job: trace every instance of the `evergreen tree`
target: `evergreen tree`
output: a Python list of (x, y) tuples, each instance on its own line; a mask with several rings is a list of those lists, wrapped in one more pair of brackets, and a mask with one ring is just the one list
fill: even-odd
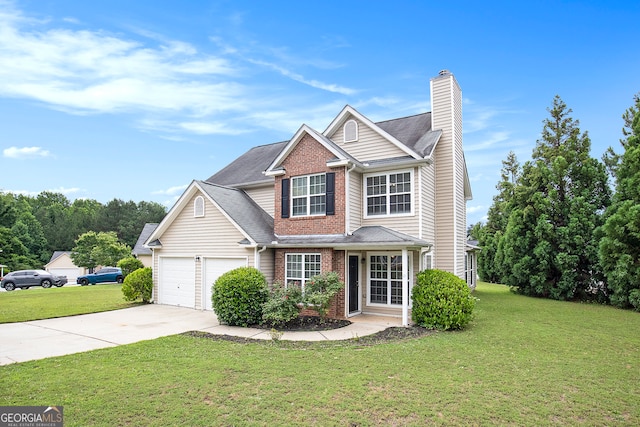
[(506, 230), (508, 220), (511, 210), (511, 206), (517, 182), (521, 173), (520, 169), (520, 165), (514, 152), (510, 151), (506, 159), (502, 161), (501, 180), (496, 187), (499, 192), (493, 199), (493, 203), (488, 212), (487, 223), (475, 231), (475, 237), (479, 240), (479, 245), (482, 249), (478, 255), (478, 268), (479, 274), (482, 280), (495, 283), (499, 282), (503, 276), (502, 271), (502, 264), (496, 261), (496, 256), (500, 257), (499, 244)]
[(627, 110), (623, 116), (625, 127), (623, 133), (627, 139), (621, 140), (624, 150), (622, 155), (616, 156), (619, 161), (615, 165), (616, 191), (612, 205), (606, 211), (606, 222), (602, 228), (602, 236), (599, 247), (600, 262), (607, 282), (610, 300), (613, 305), (624, 308), (633, 308), (640, 312), (640, 94), (636, 94), (635, 99), (635, 105)]
[(520, 293), (563, 300), (592, 298), (597, 290), (599, 281), (596, 230), (602, 223), (602, 213), (611, 200), (605, 165), (590, 156), (591, 143), (587, 133), (581, 133), (578, 121), (570, 117), (571, 109), (556, 95), (552, 108), (547, 109), (551, 116), (543, 122), (542, 138), (538, 140), (531, 161), (524, 165), (520, 186), (515, 190), (514, 202), (501, 248), (504, 282)]

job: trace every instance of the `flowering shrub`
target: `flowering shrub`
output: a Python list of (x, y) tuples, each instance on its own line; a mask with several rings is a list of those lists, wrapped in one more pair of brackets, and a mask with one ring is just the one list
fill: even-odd
[(337, 273), (333, 272), (329, 272), (315, 276), (305, 283), (304, 304), (316, 310), (321, 318), (325, 318), (329, 308), (332, 299), (340, 290), (344, 288), (344, 283), (340, 281)]
[(262, 307), (262, 318), (263, 322), (269, 325), (276, 326), (284, 324), (296, 318), (299, 314), (301, 308), (302, 298), (302, 293), (299, 286), (291, 285), (285, 288), (282, 284), (277, 283), (273, 285), (268, 298)]

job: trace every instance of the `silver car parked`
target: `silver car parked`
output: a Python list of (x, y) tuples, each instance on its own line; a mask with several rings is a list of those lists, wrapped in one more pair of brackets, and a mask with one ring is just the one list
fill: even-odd
[(17, 288), (21, 288), (28, 289), (34, 286), (41, 286), (44, 288), (49, 288), (54, 285), (57, 287), (61, 287), (67, 283), (67, 277), (54, 275), (44, 270), (18, 270), (5, 275), (0, 282), (0, 287), (3, 288), (7, 291), (11, 291)]

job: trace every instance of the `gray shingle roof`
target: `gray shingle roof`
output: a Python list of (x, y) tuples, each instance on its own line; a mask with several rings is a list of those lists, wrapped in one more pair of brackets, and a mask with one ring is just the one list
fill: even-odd
[(379, 122), (375, 124), (417, 153), (424, 157), (430, 154), (442, 131), (431, 131), (431, 112)]
[(274, 239), (274, 219), (267, 213), (252, 199), (242, 190), (232, 188), (219, 185), (204, 181), (198, 181), (200, 186), (218, 205), (231, 218), (256, 242), (260, 244), (266, 244), (271, 243)]
[[(264, 176), (263, 172), (269, 167), (289, 141), (281, 142), (259, 146), (252, 148), (205, 181), (214, 184), (237, 187), (243, 187), (247, 185), (273, 182), (273, 177)], [(430, 155), (442, 131), (431, 131), (431, 112), (411, 116), (374, 123), (412, 150), (424, 157)], [(331, 144), (338, 152), (343, 153), (344, 157), (354, 161), (356, 160), (337, 145), (320, 133), (316, 133), (316, 136), (323, 138), (326, 142)], [(358, 159), (363, 161), (368, 159)]]
[(352, 235), (324, 235), (302, 236), (277, 236), (277, 245), (288, 246), (321, 247), (353, 247), (364, 246), (371, 248), (372, 246), (425, 247), (431, 246), (432, 244), (424, 240), (380, 226), (367, 226), (357, 229)]
[(152, 255), (152, 250), (144, 246), (144, 244), (152, 233), (153, 233), (159, 224), (157, 223), (146, 223), (143, 228), (131, 253), (137, 256), (138, 255)]
[(263, 145), (252, 148), (225, 167), (207, 179), (206, 182), (221, 185), (235, 186), (237, 187), (250, 184), (273, 182), (273, 177), (267, 177), (263, 173), (286, 145), (288, 141), (284, 141), (267, 145)]

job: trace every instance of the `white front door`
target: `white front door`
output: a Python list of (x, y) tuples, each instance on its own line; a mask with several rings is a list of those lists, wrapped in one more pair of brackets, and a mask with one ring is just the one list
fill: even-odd
[(212, 303), (212, 287), (214, 283), (222, 274), (239, 267), (243, 267), (247, 266), (247, 258), (205, 258), (204, 265), (205, 270), (203, 274), (204, 279), (203, 284), (204, 289), (203, 294), (205, 297), (204, 306), (206, 310), (213, 310)]

